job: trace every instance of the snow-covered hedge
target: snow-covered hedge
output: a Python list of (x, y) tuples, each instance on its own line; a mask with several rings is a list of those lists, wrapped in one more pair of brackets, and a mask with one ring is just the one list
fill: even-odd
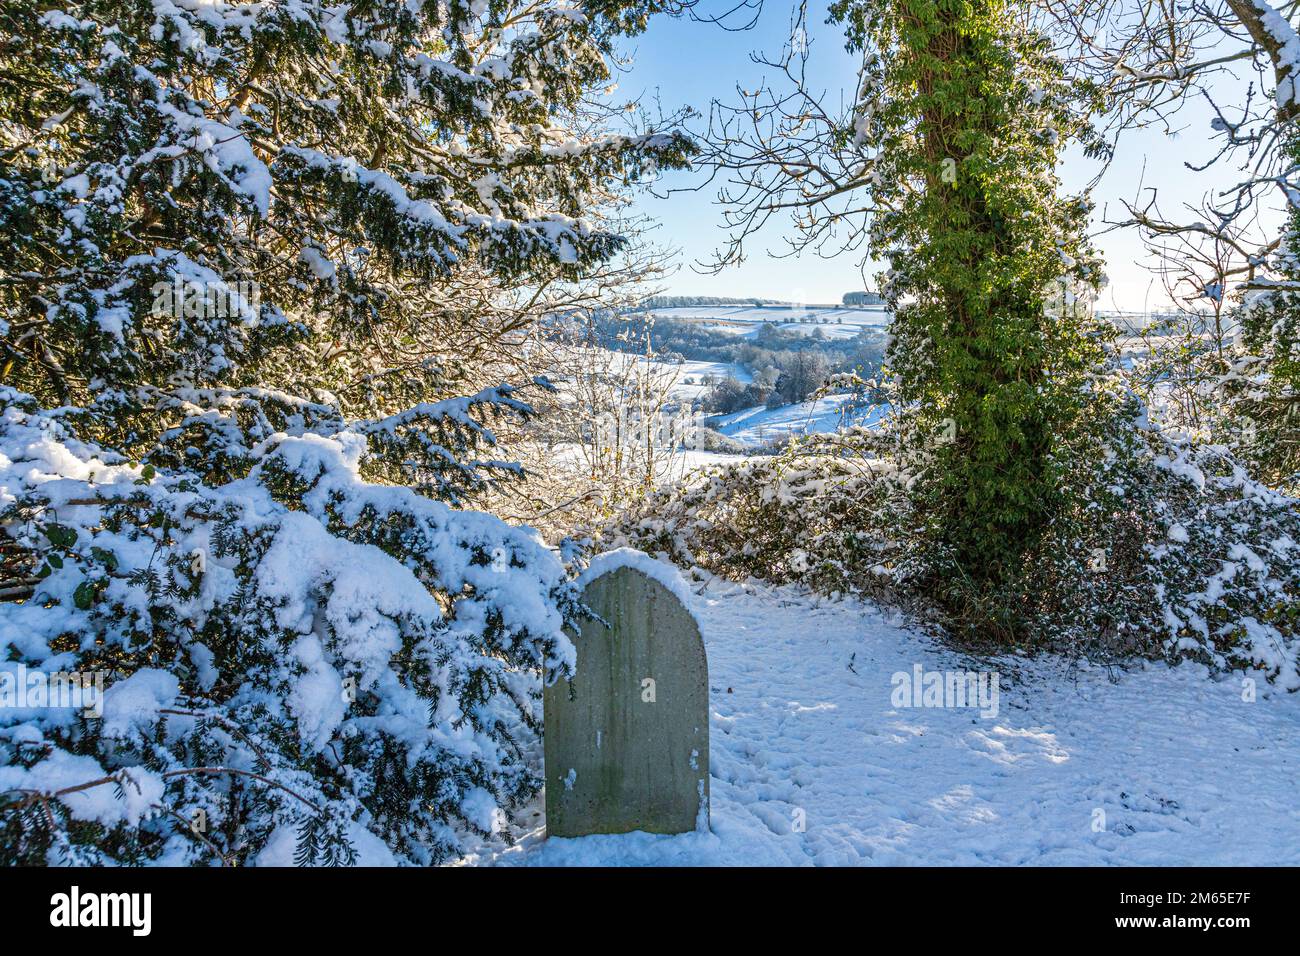
[(988, 638), (1116, 660), (1135, 654), (1197, 659), (1219, 668), (1261, 668), (1286, 689), (1300, 689), (1300, 503), (1253, 480), (1223, 446), (1202, 444), (1150, 425), (1134, 401), (1101, 399), (1093, 436), (1072, 450), (1066, 477), (1069, 506), (1026, 557), (1011, 594), (989, 594), (954, 575), (935, 577), (936, 556), (909, 489), (925, 459), (901, 454), (891, 429), (809, 437), (777, 457), (712, 468), (681, 489), (665, 489), (635, 510), (589, 533), (602, 546), (631, 546), (730, 577), (801, 583), (824, 593), (853, 593), (905, 604), (965, 638)]
[(588, 532), (601, 547), (629, 546), (666, 557), (685, 567), (699, 566), (736, 579), (752, 576), (778, 583), (799, 582), (826, 593), (841, 591), (886, 597), (898, 578), (897, 564), (906, 560), (900, 508), (906, 508), (906, 475), (887, 455), (878, 436), (864, 428), (831, 435), (815, 435), (791, 444), (783, 454), (702, 469), (681, 485), (657, 489), (635, 508)]
[(1225, 446), (1207, 443), (1149, 422), (1135, 403), (1113, 416), (1092, 447), (1074, 461), (1070, 482), (1072, 509), (1027, 563), (1025, 591), (1041, 630), (1055, 642), (1088, 648), (1103, 647), (1118, 654), (1157, 651), (1171, 658), (1191, 657), (1218, 669), (1238, 667), (1263, 669), (1286, 690), (1300, 689), (1300, 503), (1252, 478)]
[(77, 440), (65, 425), (25, 395), (0, 389), (0, 519), (9, 542), (5, 568), (28, 575), (33, 596), (19, 603), (0, 603), (0, 688), (16, 693), (18, 679), (60, 673), (105, 674), (101, 716), (14, 695), (0, 711), (0, 786), (7, 804), (0, 819), (0, 862), (434, 862), (455, 849), (460, 831), (492, 832), (512, 804), (534, 792), (539, 782), (522, 757), (539, 722), (539, 675), (568, 668), (573, 649), (561, 629), (572, 590), (557, 559), (532, 536), (488, 515), (459, 511), (405, 489), (365, 484), (358, 475), (365, 435), (274, 437), (248, 477), (212, 488), (183, 473), (159, 473)]

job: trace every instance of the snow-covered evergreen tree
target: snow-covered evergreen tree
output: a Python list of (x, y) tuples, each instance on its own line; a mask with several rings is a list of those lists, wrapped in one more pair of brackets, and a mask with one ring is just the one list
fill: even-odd
[(689, 142), (670, 134), (617, 135), (603, 127), (590, 97), (608, 83), (615, 42), (667, 6), (657, 0), (574, 3), (512, 0), (229, 3), (191, 0), (2, 1), (0, 15), (0, 514), (6, 534), (0, 628), (0, 693), (18, 694), (24, 675), (105, 674), (102, 715), (11, 702), (0, 710), (0, 842), (6, 862), (436, 862), (454, 851), (463, 829), (491, 832), (539, 783), (523, 759), (537, 721), (537, 675), (567, 668), (572, 658), (562, 627), (573, 605), (560, 563), (530, 534), (457, 506), (519, 470), (490, 456), (493, 419), (529, 414), (526, 398), (506, 384), (483, 387), (474, 362), (498, 297), (581, 279), (617, 254), (624, 241), (601, 214), (623, 186), (688, 158)]

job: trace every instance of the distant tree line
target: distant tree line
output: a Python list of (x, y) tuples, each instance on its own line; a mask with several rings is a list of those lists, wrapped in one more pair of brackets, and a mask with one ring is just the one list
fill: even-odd
[(640, 308), (645, 310), (713, 306), (759, 306), (769, 304), (780, 304), (776, 300), (751, 297), (695, 296), (667, 295), (656, 295), (644, 299)]
[(845, 306), (856, 306), (879, 305), (885, 304), (884, 298), (876, 293), (865, 291), (856, 291), (844, 294), (842, 301)]
[[(756, 297), (698, 296), (676, 295), (657, 295), (648, 297), (641, 302), (640, 310), (646, 310), (714, 306), (720, 307), (738, 306), (787, 305), (791, 303), (773, 299)], [(881, 305), (885, 302), (882, 296), (870, 291), (855, 291), (844, 294), (841, 301), (844, 306), (858, 306)]]

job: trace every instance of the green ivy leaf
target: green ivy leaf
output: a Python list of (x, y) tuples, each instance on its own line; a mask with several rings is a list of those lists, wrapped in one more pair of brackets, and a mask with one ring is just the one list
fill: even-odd
[(83, 581), (76, 589), (73, 597), (75, 606), (79, 609), (84, 610), (89, 610), (94, 602), (95, 592), (94, 586), (88, 581)]
[(56, 547), (69, 547), (76, 543), (77, 537), (76, 529), (56, 523), (45, 526), (43, 532), (52, 545)]
[(91, 552), (94, 559), (103, 565), (108, 571), (112, 572), (116, 570), (118, 566), (118, 560), (115, 553), (99, 547), (92, 547)]

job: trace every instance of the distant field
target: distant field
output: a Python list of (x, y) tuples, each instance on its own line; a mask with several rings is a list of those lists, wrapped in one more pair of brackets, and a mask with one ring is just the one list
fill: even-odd
[[(885, 306), (845, 307), (841, 305), (812, 305), (775, 304), (771, 305), (705, 306), (658, 308), (647, 310), (657, 317), (701, 325), (719, 332), (752, 337), (763, 323), (769, 323), (788, 331), (809, 334), (818, 327), (827, 338), (851, 338), (864, 328), (883, 329), (889, 324), (890, 315)], [(1161, 316), (1104, 310), (1098, 313), (1116, 325), (1123, 334), (1134, 334)]]
[(874, 425), (883, 415), (886, 409), (882, 406), (851, 407), (849, 395), (832, 395), (821, 399), (770, 409), (760, 406), (729, 414), (706, 419), (706, 425), (747, 446), (756, 447), (797, 435), (834, 432), (851, 425)]
[(651, 310), (656, 317), (705, 326), (710, 330), (742, 336), (753, 336), (765, 322), (791, 332), (811, 335), (816, 328), (827, 338), (852, 338), (865, 328), (880, 330), (889, 324), (889, 314), (882, 306), (854, 307), (812, 305), (801, 306), (787, 305), (761, 306), (709, 306), (668, 308)]
[(679, 400), (691, 400), (703, 398), (712, 388), (712, 384), (728, 378), (733, 379), (743, 384), (753, 381), (752, 373), (739, 363), (696, 361), (687, 361), (679, 365), (671, 365), (664, 363), (654, 363), (676, 374), (676, 380), (671, 390), (672, 397)]

